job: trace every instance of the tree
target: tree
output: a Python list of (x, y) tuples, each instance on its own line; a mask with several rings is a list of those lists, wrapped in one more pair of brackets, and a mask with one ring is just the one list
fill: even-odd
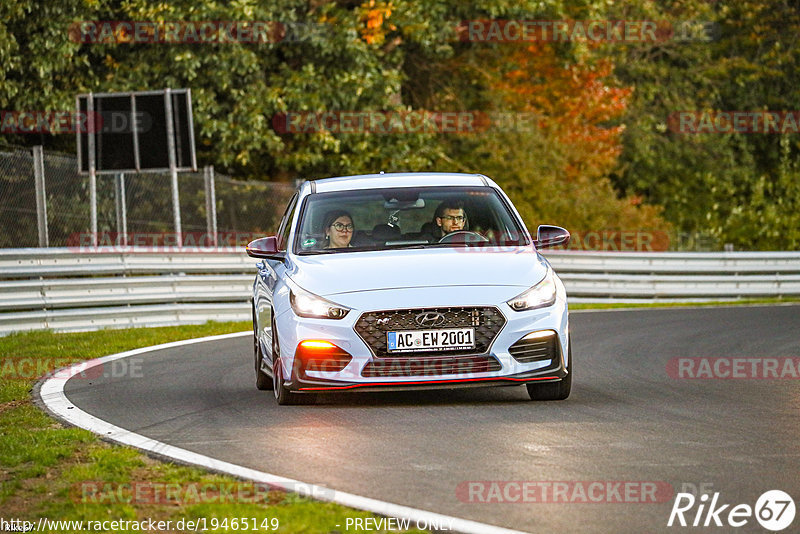
[(548, 43), (500, 44), (494, 46), (466, 48), (438, 65), (449, 83), (440, 85), (428, 99), (429, 105), (457, 106), (489, 111), (489, 116), (501, 119), (480, 134), (451, 137), (443, 140), (448, 149), (442, 165), (455, 170), (488, 173), (504, 187), (530, 226), (546, 222), (561, 224), (579, 232), (610, 230), (669, 230), (655, 207), (642, 205), (641, 197), (618, 198), (607, 177), (616, 167), (621, 148), (620, 137), (624, 127), (619, 123), (632, 89), (618, 86), (612, 74), (614, 64), (588, 50), (582, 52)]
[(780, 0), (747, 1), (734, 3), (711, 3), (698, 0), (687, 0), (664, 5), (645, 3), (629, 5), (613, 16), (671, 21), (675, 24), (693, 20), (706, 22), (710, 33), (698, 32), (688, 41), (675, 40), (614, 48), (608, 52), (616, 58), (616, 74), (623, 82), (637, 87), (626, 115), (620, 171), (611, 176), (618, 190), (640, 196), (664, 207), (664, 215), (683, 234), (709, 234), (720, 248), (724, 242), (741, 249), (798, 248), (800, 243), (785, 230), (794, 220), (799, 197), (786, 178), (795, 172), (799, 146), (796, 134), (681, 133), (670, 128), (669, 117), (679, 111), (719, 112), (724, 111), (774, 111), (797, 110), (800, 103), (800, 53), (796, 44), (800, 29), (800, 13), (792, 3)]

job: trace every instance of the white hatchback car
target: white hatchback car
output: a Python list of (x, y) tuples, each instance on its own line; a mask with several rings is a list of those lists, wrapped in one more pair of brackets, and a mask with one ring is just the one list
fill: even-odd
[(564, 285), (536, 249), (566, 243), (571, 235), (561, 227), (540, 226), (534, 240), (508, 198), (492, 180), (482, 175), (433, 173), (382, 174), (307, 180), (290, 201), (276, 235), (255, 240), (247, 246), (247, 254), (260, 259), (252, 298), (256, 384), (259, 389), (273, 389), (279, 405), (312, 401), (319, 392), (525, 385), (532, 400), (563, 400), (571, 394), (572, 370), (567, 303)]

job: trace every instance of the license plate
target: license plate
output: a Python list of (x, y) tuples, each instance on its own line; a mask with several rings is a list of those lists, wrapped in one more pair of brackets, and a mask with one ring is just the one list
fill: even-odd
[(393, 331), (387, 332), (387, 352), (441, 351), (448, 350), (470, 349), (475, 348), (474, 328), (458, 328), (456, 329), (424, 330), (406, 331)]

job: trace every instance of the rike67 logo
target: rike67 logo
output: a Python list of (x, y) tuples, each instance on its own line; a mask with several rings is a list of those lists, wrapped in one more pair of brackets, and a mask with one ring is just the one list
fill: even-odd
[(697, 498), (691, 493), (677, 493), (667, 526), (718, 527), (728, 526), (737, 528), (747, 525), (753, 517), (764, 528), (771, 531), (781, 531), (791, 525), (795, 517), (796, 509), (793, 499), (786, 493), (780, 490), (771, 490), (762, 494), (757, 500), (753, 508), (748, 504), (739, 504), (734, 506), (720, 503), (720, 493), (716, 492), (711, 496), (704, 494)]

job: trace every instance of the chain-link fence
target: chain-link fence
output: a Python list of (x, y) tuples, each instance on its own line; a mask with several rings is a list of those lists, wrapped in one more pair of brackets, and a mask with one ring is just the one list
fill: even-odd
[[(240, 245), (242, 240), (253, 235), (264, 235), (274, 232), (285, 207), (295, 188), (292, 184), (237, 181), (227, 176), (215, 174), (210, 187), (207, 172), (178, 174), (181, 226), (184, 243), (208, 243), (213, 228), (219, 245)], [(168, 236), (175, 236), (170, 173), (138, 173), (119, 175), (97, 175), (97, 228), (99, 245), (120, 244), (120, 237), (124, 234), (126, 244), (174, 244)], [(86, 236), (91, 236), (89, 177), (78, 174), (76, 157), (64, 154), (44, 151), (42, 155), (44, 202), (38, 207), (46, 222), (47, 247), (73, 246), (87, 243)], [(42, 227), (38, 224), (35, 161), (31, 148), (13, 147), (0, 147), (0, 248), (40, 247)]]
[(38, 245), (37, 216), (33, 158), (31, 150), (11, 147), (0, 151), (0, 247), (34, 247)]

